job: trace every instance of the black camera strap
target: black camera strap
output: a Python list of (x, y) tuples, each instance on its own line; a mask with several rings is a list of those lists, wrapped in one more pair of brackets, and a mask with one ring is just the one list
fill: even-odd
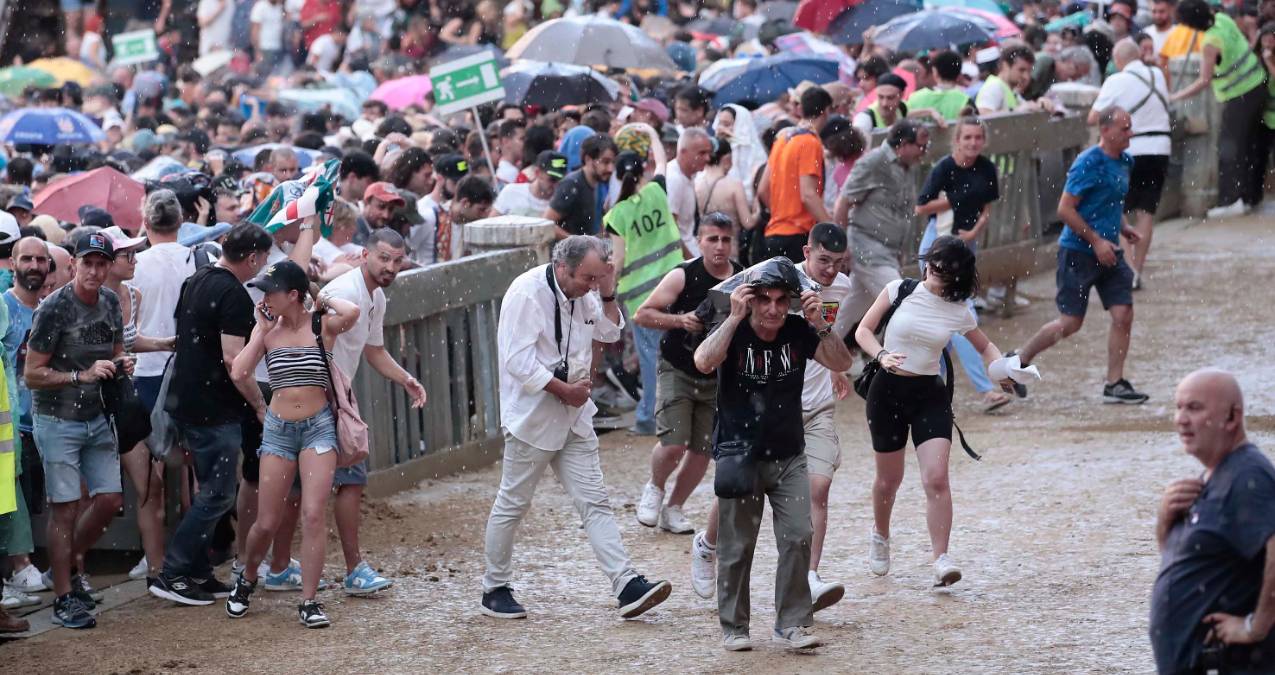
[[(571, 326), (568, 322), (568, 328), (566, 346), (566, 351), (563, 350), (563, 335), (560, 311), (560, 304), (558, 300), (558, 288), (554, 273), (554, 266), (551, 262), (546, 268), (546, 281), (551, 293), (554, 311), (555, 331), (555, 342), (558, 347), (560, 355), (565, 360), (569, 354)], [(574, 300), (570, 300), (570, 305), (572, 317), (574, 313)]]

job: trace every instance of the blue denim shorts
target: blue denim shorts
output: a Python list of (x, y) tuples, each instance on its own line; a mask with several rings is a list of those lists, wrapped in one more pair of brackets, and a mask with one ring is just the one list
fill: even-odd
[(34, 430), (33, 435), (43, 463), (46, 493), (50, 502), (56, 504), (75, 502), (81, 499), (81, 479), (86, 484), (90, 496), (106, 493), (122, 493), (120, 461), (114, 434), (103, 415), (88, 421), (67, 420), (54, 416), (33, 413)]
[(339, 487), (350, 485), (366, 486), (368, 482), (367, 477), (367, 461), (365, 460), (349, 467), (337, 468), (334, 474), (334, 486)]
[(263, 427), (262, 441), (258, 453), (258, 457), (268, 454), (277, 456), (293, 462), (297, 461), (300, 452), (305, 449), (314, 449), (318, 455), (336, 450), (337, 444), (335, 421), (330, 409), (326, 408), (306, 419), (295, 421), (284, 421), (268, 409)]

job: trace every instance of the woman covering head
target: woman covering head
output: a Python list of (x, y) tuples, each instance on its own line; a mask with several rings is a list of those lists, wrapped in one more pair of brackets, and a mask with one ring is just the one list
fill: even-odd
[(719, 110), (713, 122), (713, 130), (718, 139), (729, 141), (731, 148), (731, 159), (732, 165), (729, 174), (740, 180), (745, 188), (747, 198), (751, 201), (753, 197), (753, 177), (758, 168), (767, 162), (767, 152), (757, 131), (751, 112), (738, 104), (728, 104)]

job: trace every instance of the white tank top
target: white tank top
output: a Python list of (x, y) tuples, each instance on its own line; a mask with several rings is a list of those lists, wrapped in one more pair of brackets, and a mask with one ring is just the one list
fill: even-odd
[[(884, 348), (890, 352), (903, 354), (906, 358), (900, 369), (920, 375), (939, 375), (942, 350), (954, 334), (963, 334), (977, 327), (977, 322), (972, 310), (966, 302), (950, 302), (932, 293), (920, 282), (909, 296), (905, 298), (887, 325), (885, 336)], [(891, 281), (886, 287), (892, 303), (897, 296), (901, 281)]]

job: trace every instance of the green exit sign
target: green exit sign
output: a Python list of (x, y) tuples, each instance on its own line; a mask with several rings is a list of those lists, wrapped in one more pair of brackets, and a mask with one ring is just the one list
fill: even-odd
[(429, 73), (433, 88), (433, 94), (436, 105), (434, 112), (442, 116), (504, 98), (505, 91), (501, 82), (495, 57), (490, 51), (453, 60), (435, 67)]

